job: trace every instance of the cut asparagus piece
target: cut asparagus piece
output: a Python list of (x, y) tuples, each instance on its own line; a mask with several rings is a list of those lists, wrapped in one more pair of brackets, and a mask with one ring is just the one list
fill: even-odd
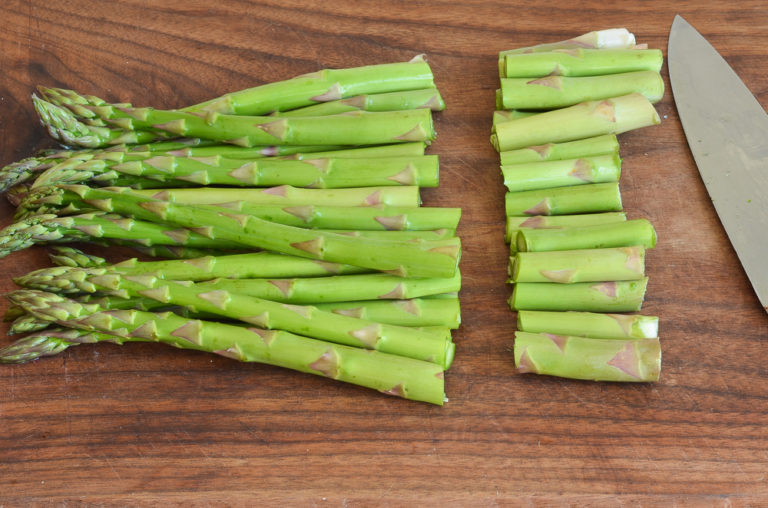
[(600, 155), (575, 159), (571, 159), (502, 165), (501, 169), (505, 185), (509, 191), (513, 192), (576, 185), (584, 185), (590, 183), (619, 182), (621, 167), (621, 159), (616, 155)]
[(352, 316), (377, 322), (405, 326), (445, 326), (451, 329), (459, 328), (461, 322), (460, 309), (460, 303), (458, 297), (441, 297), (439, 298), (424, 298), (405, 300), (352, 301), (348, 302), (326, 303), (320, 303), (315, 305), (318, 309), (344, 315)]
[(190, 188), (154, 190), (136, 190), (137, 195), (169, 202), (189, 204), (218, 204), (244, 201), (252, 204), (292, 206), (372, 206), (379, 205), (417, 207), (421, 202), (418, 186), (352, 188), (348, 189), (308, 189), (282, 185), (265, 189), (207, 188)]
[(589, 337), (599, 339), (633, 339), (658, 338), (658, 317), (627, 314), (613, 314), (582, 312), (559, 312), (520, 310), (517, 315), (518, 330), (534, 333), (547, 333), (559, 335), (568, 335)]
[(518, 283), (514, 285), (513, 292), (509, 300), (509, 304), (512, 310), (541, 310), (564, 311), (568, 310), (594, 312), (631, 312), (640, 310), (644, 299), (648, 277), (634, 281), (589, 282), (568, 284), (552, 283)]
[(620, 192), (618, 183), (596, 183), (576, 186), (515, 192), (507, 192), (505, 200), (506, 216), (562, 215), (598, 212), (620, 212), (622, 208)]
[(95, 179), (108, 182), (122, 175), (154, 179), (163, 182), (183, 181), (198, 185), (223, 185), (241, 187), (271, 187), (285, 185), (300, 187), (326, 188), (365, 187), (403, 185), (427, 187), (437, 187), (439, 178), (438, 156), (424, 156), (405, 157), (349, 158), (324, 158), (296, 160), (284, 160), (262, 159), (247, 161), (217, 157), (201, 160), (197, 158), (166, 156), (157, 156), (147, 159), (118, 163), (102, 160), (91, 160), (72, 164), (70, 159), (43, 172), (36, 180), (33, 187), (41, 187), (62, 183), (77, 183)]
[(504, 109), (548, 110), (570, 106), (583, 102), (602, 100), (634, 93), (642, 94), (652, 103), (657, 103), (662, 99), (664, 91), (664, 82), (658, 71), (637, 71), (593, 76), (573, 77), (552, 75), (536, 78), (501, 78), (501, 96)]
[(242, 361), (250, 361), (275, 365), (369, 387), (391, 395), (439, 404), (444, 402), (443, 369), (437, 364), (334, 344), (295, 335), (282, 331), (268, 331), (255, 328), (248, 328), (210, 321), (192, 320), (168, 313), (160, 314), (138, 311), (99, 311), (97, 306), (86, 306), (50, 293), (30, 292), (16, 301), (31, 313), (69, 327), (164, 343), (178, 347), (210, 352)]
[(611, 339), (599, 339), (541, 333), (533, 333), (518, 331), (515, 335), (515, 344), (514, 348), (515, 364), (519, 373), (534, 373), (576, 379), (599, 381), (642, 382), (653, 382), (659, 379), (661, 364), (661, 352), (659, 340), (655, 338), (627, 340)]
[(656, 244), (657, 235), (651, 223), (646, 218), (627, 221), (578, 227), (565, 227), (558, 229), (521, 230), (517, 236), (516, 244), (519, 251), (527, 252), (544, 251), (557, 251), (579, 249), (593, 249), (613, 247), (641, 246), (647, 248), (653, 248)]
[(270, 222), (252, 216), (235, 213), (224, 213), (201, 207), (180, 204), (148, 198), (122, 190), (95, 189), (82, 186), (65, 186), (69, 190), (75, 192), (85, 201), (106, 211), (130, 215), (142, 219), (159, 220), (182, 227), (195, 228), (214, 240), (223, 240), (282, 253), (326, 261), (350, 264), (407, 277), (452, 277), (456, 271), (460, 255), (460, 242), (458, 238), (433, 242), (400, 242), (357, 238), (331, 233), (319, 233), (315, 231)]
[(425, 108), (434, 111), (441, 111), (445, 109), (445, 104), (436, 87), (414, 90), (361, 95), (303, 107), (275, 113), (275, 116), (285, 117), (306, 116), (320, 116), (338, 114), (353, 111), (381, 112)]
[(655, 49), (588, 49), (576, 48), (543, 52), (508, 54), (504, 55), (504, 78), (538, 78), (552, 75), (557, 76), (595, 76), (642, 71), (660, 72), (663, 61), (662, 51)]
[(505, 238), (507, 243), (511, 243), (516, 249), (518, 231), (525, 229), (539, 229), (556, 230), (568, 227), (580, 227), (592, 225), (614, 223), (626, 221), (626, 214), (622, 212), (605, 212), (601, 213), (588, 213), (572, 215), (540, 216), (508, 216), (506, 219), (506, 233)]
[(505, 56), (509, 54), (547, 52), (557, 50), (563, 50), (584, 48), (603, 49), (627, 49), (635, 47), (635, 38), (633, 34), (624, 28), (614, 28), (589, 32), (570, 39), (552, 43), (546, 43), (503, 51), (499, 53), (499, 75), (504, 77), (504, 70)]
[(532, 283), (571, 283), (636, 280), (645, 278), (645, 249), (641, 247), (621, 247), (617, 248), (570, 250), (543, 252), (519, 252), (510, 257), (509, 272), (511, 282)]
[(599, 136), (561, 143), (551, 143), (512, 150), (500, 153), (501, 166), (507, 165), (532, 162), (569, 159), (611, 154), (619, 156), (619, 145), (616, 137), (613, 133)]
[(560, 109), (544, 112), (537, 115), (495, 125), (491, 141), (494, 147), (500, 152), (549, 143), (559, 143), (608, 134), (617, 134), (660, 123), (660, 118), (653, 106), (643, 95), (637, 93), (598, 101), (591, 101)]

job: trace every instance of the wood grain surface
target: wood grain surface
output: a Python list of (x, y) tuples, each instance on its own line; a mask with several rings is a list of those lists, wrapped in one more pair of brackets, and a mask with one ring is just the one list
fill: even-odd
[[(660, 316), (664, 366), (659, 384), (598, 384), (515, 374), (511, 352), (515, 318), (506, 305), (503, 191), (497, 156), (488, 141), (497, 78), (496, 55), (499, 50), (568, 38), (595, 29), (625, 26), (651, 47), (665, 50), (673, 15), (680, 12), (720, 50), (765, 107), (768, 102), (768, 5), (763, 1), (722, 2), (482, 1), (280, 1), (4, 0), (0, 10), (0, 165), (53, 145), (37, 121), (29, 97), (37, 84), (69, 87), (114, 101), (171, 108), (198, 102), (226, 92), (329, 67), (345, 67), (405, 60), (426, 52), (449, 109), (437, 115), (438, 138), (429, 151), (441, 155), (441, 186), (424, 192), (425, 205), (463, 206), (463, 326), (456, 332), (457, 356), (445, 382), (449, 401), (443, 408), (405, 401), (309, 375), (150, 344), (83, 346), (32, 364), (0, 367), (0, 506), (159, 506), (416, 506), (560, 506), (768, 506), (768, 317), (760, 306), (719, 223), (688, 150), (669, 89), (658, 107), (662, 125), (621, 135), (622, 193), (629, 217), (648, 217), (658, 229), (660, 245), (648, 254), (649, 287), (644, 312)], [(42, 247), (0, 259), (0, 290), (13, 290), (10, 278), (48, 264)], [(10, 222), (12, 207), (2, 204), (2, 225)]]

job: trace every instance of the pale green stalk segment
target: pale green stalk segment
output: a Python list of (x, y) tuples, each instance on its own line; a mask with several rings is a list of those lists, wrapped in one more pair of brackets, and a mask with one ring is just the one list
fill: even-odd
[(656, 244), (657, 237), (655, 229), (647, 219), (634, 219), (629, 221), (590, 225), (565, 227), (558, 229), (521, 230), (517, 235), (516, 246), (519, 251), (552, 251), (582, 249), (591, 249), (615, 247), (641, 246), (645, 248), (653, 248)]
[(537, 111), (523, 111), (515, 109), (509, 110), (498, 110), (494, 111), (492, 119), (492, 123), (494, 126), (499, 123), (502, 123), (507, 121), (511, 121), (532, 116), (538, 113)]
[(505, 239), (507, 243), (511, 243), (516, 250), (517, 248), (517, 236), (519, 231), (535, 229), (558, 230), (563, 228), (589, 226), (592, 225), (613, 223), (627, 221), (626, 214), (622, 212), (605, 212), (601, 213), (587, 213), (572, 215), (561, 215), (547, 216), (543, 215), (533, 216), (508, 216), (506, 219), (506, 232)]
[(659, 380), (661, 364), (661, 351), (659, 339), (600, 339), (518, 331), (515, 335), (514, 357), (518, 372), (557, 376), (566, 378), (599, 381), (636, 382), (654, 382)]
[(498, 64), (499, 68), (499, 75), (503, 77), (505, 75), (504, 58), (507, 54), (546, 52), (557, 50), (585, 48), (598, 49), (627, 49), (635, 47), (635, 36), (625, 28), (613, 28), (589, 32), (570, 39), (565, 40), (552, 43), (544, 43), (532, 46), (518, 48), (499, 52)]
[(517, 321), (518, 329), (526, 332), (589, 337), (599, 339), (633, 339), (658, 338), (658, 317), (633, 314), (618, 314), (568, 311), (564, 312), (522, 310), (517, 313)]
[(628, 312), (639, 311), (642, 306), (648, 279), (632, 281), (590, 282), (568, 284), (554, 283), (518, 283), (514, 285), (513, 292), (509, 300), (510, 307), (514, 310), (534, 310), (608, 312)]
[(617, 248), (571, 250), (544, 252), (518, 252), (510, 258), (509, 271), (511, 282), (534, 283), (561, 283), (566, 284), (588, 282), (638, 280), (645, 278), (645, 249), (641, 247), (621, 247)]
[(581, 158), (502, 165), (501, 170), (504, 180), (504, 184), (510, 192), (531, 190), (596, 183), (619, 182), (621, 170), (621, 161), (618, 155), (597, 155), (599, 156), (585, 157)]
[(516, 192), (507, 192), (505, 199), (506, 216), (563, 215), (602, 212), (620, 212), (622, 208), (621, 197), (618, 183), (598, 183), (593, 184)]
[(570, 106), (583, 102), (601, 100), (636, 93), (642, 94), (652, 103), (657, 103), (662, 99), (664, 92), (664, 82), (658, 71), (639, 71), (593, 76), (573, 77), (550, 75), (538, 78), (502, 78), (501, 85), (502, 103), (505, 109), (548, 110)]
[(589, 101), (565, 108), (549, 111), (514, 121), (496, 124), (491, 142), (498, 151), (503, 152), (531, 146), (572, 141), (585, 138), (608, 134), (619, 134), (632, 130), (661, 123), (660, 118), (653, 106), (643, 95), (636, 93), (598, 101)]
[(530, 53), (508, 54), (504, 56), (505, 78), (538, 78), (552, 75), (565, 76), (595, 76), (642, 71), (660, 72), (663, 61), (662, 51), (655, 49), (583, 49), (577, 48)]
[(64, 326), (119, 335), (123, 337), (160, 342), (178, 347), (215, 353), (238, 360), (270, 364), (372, 388), (384, 393), (441, 405), (444, 400), (444, 369), (436, 364), (382, 353), (343, 346), (292, 334), (287, 332), (237, 326), (212, 321), (194, 320), (168, 313), (160, 314), (138, 311), (112, 311), (100, 312), (97, 306), (86, 306), (50, 293), (27, 291), (25, 295), (19, 295), (17, 302), (33, 314), (50, 319)]
[(501, 166), (523, 163), (554, 160), (573, 159), (609, 154), (618, 155), (619, 151), (618, 141), (615, 134), (608, 134), (599, 136), (560, 143), (551, 143), (512, 150), (500, 153)]

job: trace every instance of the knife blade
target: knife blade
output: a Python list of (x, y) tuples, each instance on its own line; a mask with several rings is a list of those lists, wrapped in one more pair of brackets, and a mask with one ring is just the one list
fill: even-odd
[(676, 106), (691, 152), (720, 220), (763, 307), (768, 311), (768, 116), (758, 101), (729, 65), (701, 34), (677, 14), (671, 27), (668, 45), (668, 65), (671, 86)]

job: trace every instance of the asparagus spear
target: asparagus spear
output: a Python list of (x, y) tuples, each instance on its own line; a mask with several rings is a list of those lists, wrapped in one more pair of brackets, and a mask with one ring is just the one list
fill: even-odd
[(327, 261), (345, 263), (408, 277), (450, 277), (455, 273), (460, 253), (460, 242), (458, 238), (438, 241), (438, 246), (430, 242), (412, 243), (354, 238), (332, 233), (323, 233), (269, 222), (253, 216), (232, 213), (228, 214), (197, 206), (185, 205), (148, 198), (122, 190), (95, 189), (82, 186), (65, 186), (69, 190), (75, 192), (85, 201), (105, 211), (133, 216), (139, 219), (159, 220), (182, 227), (194, 228), (214, 240), (224, 240), (283, 253)]
[(636, 93), (599, 101), (589, 101), (569, 107), (541, 113), (537, 115), (495, 125), (491, 141), (494, 147), (500, 152), (553, 142), (558, 143), (607, 134), (617, 134), (660, 123), (660, 119), (652, 104), (643, 95)]
[(663, 62), (663, 56), (661, 50), (649, 49), (602, 49), (600, 50), (575, 48), (577, 49), (556, 50), (544, 52), (509, 54), (504, 55), (504, 78), (537, 78), (551, 75), (562, 76), (594, 76), (641, 71), (659, 72)]
[(49, 257), (54, 264), (58, 266), (77, 267), (85, 268), (100, 267), (108, 264), (104, 258), (91, 254), (86, 253), (76, 248), (68, 246), (53, 246), (49, 253)]
[(505, 200), (506, 216), (558, 215), (597, 212), (618, 212), (622, 210), (621, 198), (618, 183), (597, 183), (591, 184), (550, 189), (543, 189), (515, 192), (507, 192)]
[(608, 134), (599, 136), (561, 143), (551, 143), (512, 150), (500, 153), (501, 166), (523, 163), (555, 160), (574, 159), (593, 156), (613, 154), (618, 156), (619, 146), (616, 136), (612, 134)]
[(641, 246), (647, 248), (654, 248), (657, 238), (655, 230), (650, 222), (646, 218), (626, 221), (603, 224), (590, 225), (579, 227), (565, 227), (558, 229), (521, 230), (517, 236), (516, 244), (519, 251), (556, 251), (578, 249), (592, 249), (614, 247)]
[(250, 361), (280, 366), (356, 384), (406, 398), (440, 404), (444, 402), (443, 369), (439, 365), (383, 353), (367, 351), (303, 337), (282, 331), (268, 331), (255, 328), (247, 328), (209, 321), (192, 320), (168, 313), (160, 314), (138, 311), (112, 311), (100, 312), (96, 306), (83, 305), (50, 293), (28, 292), (30, 294), (17, 296), (16, 303), (24, 306), (29, 312), (72, 328), (118, 335), (127, 339), (135, 338), (164, 343), (178, 347), (211, 352), (242, 361)]
[(199, 185), (215, 185), (265, 187), (284, 185), (319, 188), (365, 187), (399, 185), (436, 187), (438, 183), (439, 165), (437, 156), (358, 158), (324, 158), (297, 160), (280, 160), (264, 159), (249, 161), (219, 157), (202, 161), (196, 158), (164, 156), (115, 164), (104, 160), (91, 160), (82, 162), (58, 164), (39, 175), (33, 187), (42, 187), (59, 183), (80, 183), (101, 175), (100, 181), (108, 180), (103, 174), (124, 175), (168, 181), (184, 181)]
[[(492, 125), (505, 122), (527, 117), (532, 116), (538, 113), (537, 111), (523, 111), (515, 109), (505, 110), (502, 109), (494, 111), (492, 119)], [(498, 93), (501, 93), (500, 89)], [(500, 98), (501, 101), (501, 95)]]
[(425, 108), (434, 111), (441, 111), (445, 109), (445, 103), (436, 88), (426, 88), (414, 90), (360, 95), (353, 97), (303, 107), (286, 111), (276, 112), (274, 116), (286, 117), (305, 116), (322, 116), (357, 111), (380, 112)]
[(658, 71), (639, 71), (594, 76), (572, 77), (553, 75), (537, 78), (501, 78), (501, 92), (503, 109), (548, 110), (570, 106), (583, 102), (601, 100), (633, 93), (643, 94), (652, 104), (660, 101), (664, 92), (664, 82)]
[[(286, 225), (326, 229), (357, 230), (437, 230), (444, 229), (453, 230), (457, 228), (461, 213), (461, 208), (372, 205), (363, 207), (299, 205), (255, 205), (242, 202), (227, 202), (225, 206), (204, 208), (225, 213), (242, 213)], [(92, 210), (93, 206), (83, 202), (79, 195), (60, 187), (48, 187), (37, 191), (30, 195), (23, 206), (36, 213), (65, 213), (69, 211)]]
[(511, 243), (517, 250), (517, 236), (519, 232), (524, 229), (539, 229), (558, 230), (567, 227), (579, 227), (600, 224), (605, 224), (626, 221), (626, 214), (622, 212), (605, 212), (601, 213), (588, 213), (572, 215), (567, 215), (545, 216), (541, 215), (535, 216), (508, 216), (506, 219), (506, 232), (505, 239), (507, 243)]
[(625, 340), (613, 339), (600, 339), (518, 331), (515, 335), (515, 365), (520, 373), (535, 373), (577, 379), (600, 381), (648, 382), (658, 381), (660, 372), (661, 354), (660, 344), (658, 338)]
[(590, 282), (566, 284), (556, 283), (516, 283), (508, 303), (513, 310), (541, 310), (564, 311), (569, 310), (595, 312), (626, 312), (639, 311), (642, 305), (648, 280), (647, 277), (639, 280), (628, 281)]
[[(77, 285), (82, 289), (107, 290), (115, 294), (127, 296), (144, 296), (171, 305), (177, 305), (194, 308), (198, 312), (208, 312), (268, 329), (278, 329), (340, 344), (376, 350), (437, 363), (447, 368), (453, 359), (453, 346), (449, 338), (400, 326), (382, 324), (358, 318), (321, 311), (311, 306), (285, 304), (192, 283), (187, 284), (182, 281), (167, 281), (151, 276), (140, 278), (129, 278), (116, 273), (110, 273), (106, 275), (87, 277)], [(18, 292), (12, 295), (16, 301)]]
[(499, 52), (499, 75), (504, 77), (504, 70), (505, 56), (509, 54), (547, 52), (556, 50), (585, 48), (602, 49), (628, 49), (634, 47), (636, 42), (633, 34), (624, 28), (615, 28), (589, 32), (567, 40), (551, 43), (546, 43)]
[(512, 282), (534, 283), (539, 282), (571, 283), (636, 280), (644, 278), (645, 272), (645, 249), (641, 247), (621, 247), (617, 248), (571, 250), (544, 252), (519, 252), (510, 258), (509, 273)]
[(658, 317), (650, 316), (623, 314), (612, 314), (581, 312), (557, 312), (522, 310), (517, 313), (517, 324), (520, 331), (535, 333), (547, 333), (561, 335), (572, 335), (603, 339), (631, 339), (658, 338)]
[(592, 183), (619, 182), (621, 167), (621, 161), (618, 155), (599, 155), (583, 158), (502, 165), (501, 169), (504, 180), (504, 184), (511, 192), (559, 187)]

